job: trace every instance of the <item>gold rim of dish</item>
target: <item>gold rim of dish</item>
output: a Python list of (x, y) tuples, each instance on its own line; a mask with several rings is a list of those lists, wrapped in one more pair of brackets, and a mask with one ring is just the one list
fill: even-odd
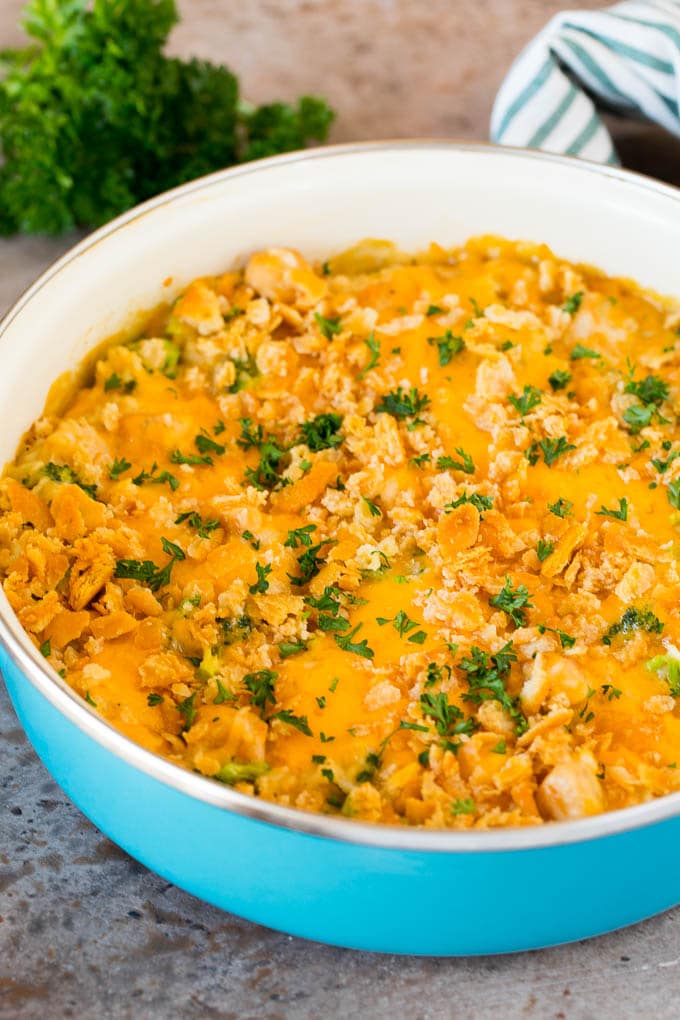
[[(528, 850), (576, 843), (614, 835), (673, 818), (680, 813), (680, 791), (645, 803), (578, 820), (509, 829), (459, 831), (412, 828), (347, 820), (285, 807), (240, 793), (209, 778), (188, 771), (143, 748), (117, 730), (70, 688), (47, 664), (36, 648), (16, 632), (20, 628), (9, 608), (0, 604), (0, 643), (16, 668), (63, 716), (107, 750), (150, 777), (212, 807), (303, 834), (374, 848), (435, 853), (467, 853)], [(0, 345), (9, 326), (43, 287), (65, 267), (132, 222), (184, 196), (212, 187), (226, 179), (266, 172), (272, 166), (375, 151), (422, 150), (452, 150), (568, 165), (584, 173), (612, 178), (661, 195), (680, 204), (680, 189), (645, 175), (568, 156), (521, 148), (424, 138), (418, 139), (332, 145), (281, 155), (222, 170), (166, 192), (126, 212), (84, 239), (55, 262), (21, 295), (0, 322)]]

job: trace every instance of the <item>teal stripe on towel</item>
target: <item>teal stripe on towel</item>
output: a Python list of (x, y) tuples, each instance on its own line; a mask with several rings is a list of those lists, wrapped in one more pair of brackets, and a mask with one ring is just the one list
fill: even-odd
[(560, 121), (571, 106), (579, 93), (572, 84), (567, 93), (553, 112), (540, 126), (527, 143), (529, 148), (538, 148), (549, 135)]
[(555, 64), (552, 58), (548, 58), (538, 71), (535, 76), (522, 92), (513, 101), (504, 116), (500, 126), (497, 131), (497, 136), (502, 137), (516, 115), (526, 104), (541, 88), (548, 80), (555, 69)]

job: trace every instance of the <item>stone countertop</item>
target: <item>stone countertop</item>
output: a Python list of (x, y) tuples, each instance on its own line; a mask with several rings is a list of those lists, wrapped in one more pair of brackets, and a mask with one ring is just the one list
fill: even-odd
[[(506, 957), (449, 960), (389, 957), (329, 948), (266, 930), (210, 907), (147, 871), (96, 830), (66, 798), (34, 755), (0, 685), (0, 1016), (3, 1020), (164, 1018), (301, 1018), (365, 1016), (378, 1020), (396, 1015), (412, 1020), (486, 1017), (585, 1020), (677, 1017), (680, 988), (680, 908), (621, 932), (586, 943)], [(183, 0), (184, 21), (171, 40), (174, 50), (228, 62), (241, 76), (244, 93), (252, 99), (287, 98), (307, 90), (325, 92), (339, 111), (334, 140), (411, 135), (484, 138), (494, 90), (515, 52), (563, 3), (552, 0), (457, 0), (288, 0), (252, 0), (247, 4), (230, 4), (222, 0)], [(38, 273), (74, 241), (31, 238), (0, 241), (0, 311), (4, 310)], [(623, 130), (622, 150), (628, 163), (680, 180), (679, 150), (657, 133)], [(17, 41), (20, 0), (1, 0), (0, 47)], [(597, 875), (584, 875), (583, 900)]]

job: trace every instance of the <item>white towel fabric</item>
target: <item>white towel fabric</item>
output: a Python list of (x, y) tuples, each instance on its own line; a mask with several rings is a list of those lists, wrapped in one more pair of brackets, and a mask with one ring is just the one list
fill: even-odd
[(615, 165), (619, 163), (613, 142), (597, 110), (653, 121), (680, 137), (680, 0), (625, 0), (601, 11), (567, 11), (555, 16), (514, 62), (497, 95), (491, 118), (491, 140), (504, 145), (542, 149)]

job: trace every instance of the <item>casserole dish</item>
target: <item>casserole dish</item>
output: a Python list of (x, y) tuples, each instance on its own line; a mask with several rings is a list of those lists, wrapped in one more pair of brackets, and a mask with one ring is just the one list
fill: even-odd
[[(427, 954), (463, 954), (527, 949), (593, 935), (647, 916), (680, 900), (673, 877), (660, 873), (633, 886), (630, 878), (677, 836), (677, 795), (593, 819), (504, 832), (435, 832), (376, 826), (317, 816), (251, 799), (155, 757), (116, 732), (49, 671), (20, 628), (3, 597), (0, 606), (1, 665), (15, 706), (32, 742), (58, 782), (96, 824), (135, 857), (184, 888), (224, 908), (291, 933), (356, 948)], [(203, 179), (133, 210), (76, 248), (35, 284), (5, 320), (0, 335), (0, 401), (6, 420), (0, 456), (9, 461), (27, 425), (40, 413), (52, 381), (68, 368), (75, 368), (99, 339), (130, 326), (139, 310), (171, 297), (193, 277), (242, 260), (253, 250), (268, 245), (292, 245), (314, 259), (344, 248), (361, 236), (386, 237), (414, 251), (432, 239), (451, 245), (473, 234), (495, 233), (547, 242), (563, 257), (592, 263), (662, 292), (679, 290), (672, 260), (680, 235), (676, 192), (622, 172), (555, 157), (446, 143), (397, 143), (328, 149), (266, 161)], [(449, 910), (437, 901), (443, 884), (452, 895)]]

